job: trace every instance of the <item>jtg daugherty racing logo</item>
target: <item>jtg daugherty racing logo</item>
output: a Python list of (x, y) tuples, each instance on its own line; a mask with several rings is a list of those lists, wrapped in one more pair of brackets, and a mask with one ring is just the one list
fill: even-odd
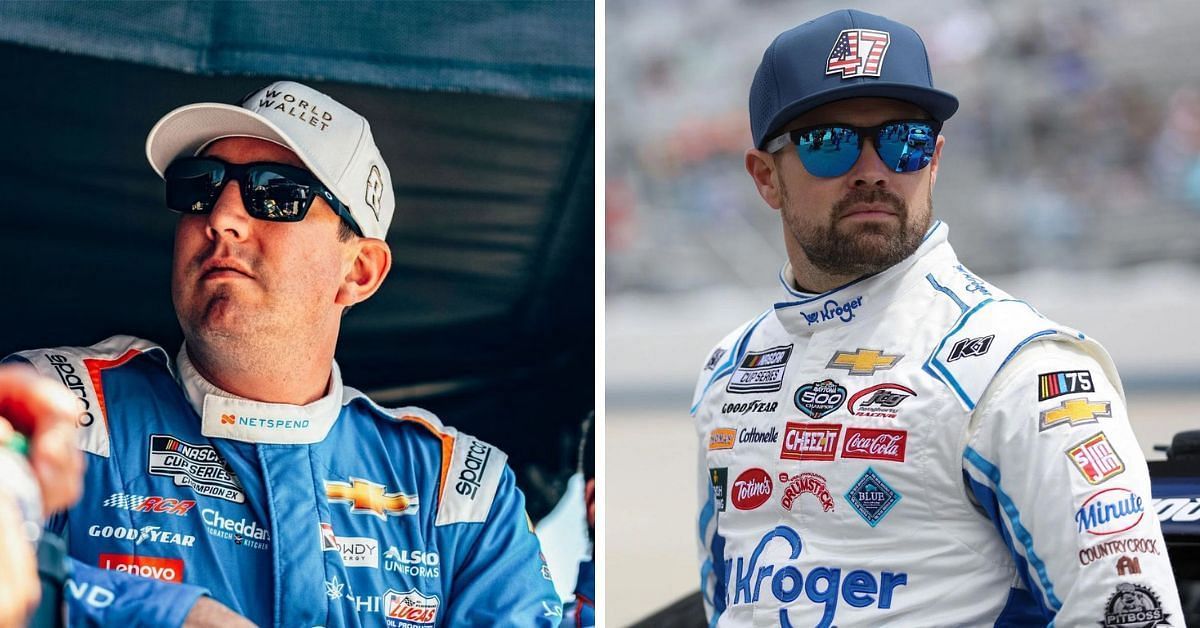
[(859, 296), (843, 304), (834, 299), (827, 300), (821, 309), (812, 313), (802, 312), (808, 325), (811, 326), (818, 323), (838, 319), (844, 322), (850, 322), (856, 315), (855, 311), (861, 306), (863, 297)]
[[(844, 568), (829, 566), (814, 567), (805, 575), (795, 566), (802, 551), (802, 542), (798, 533), (789, 527), (781, 525), (764, 534), (747, 561), (743, 556), (727, 559), (724, 566), (727, 591), (723, 592), (727, 604), (730, 604), (728, 587), (733, 586), (732, 606), (757, 604), (764, 592), (764, 584), (768, 585), (766, 593), (781, 605), (791, 604), (804, 595), (811, 604), (823, 604), (824, 608), (817, 627), (826, 628), (833, 626), (839, 599), (856, 608), (875, 606), (880, 609), (887, 609), (891, 607), (896, 588), (907, 584), (907, 572), (881, 572), (878, 577), (865, 570), (850, 570), (844, 583), (840, 581)], [(777, 564), (759, 565), (760, 558), (767, 546), (777, 539), (784, 543), (790, 551), (786, 560)], [(787, 608), (779, 608), (779, 625), (792, 626)], [(792, 610), (808, 610), (798, 605)], [(775, 557), (780, 552), (772, 552)]]

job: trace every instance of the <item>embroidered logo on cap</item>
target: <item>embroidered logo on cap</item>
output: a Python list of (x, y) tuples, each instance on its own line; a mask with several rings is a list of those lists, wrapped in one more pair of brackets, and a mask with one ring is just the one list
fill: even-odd
[(373, 164), (368, 175), (365, 186), (366, 190), (365, 202), (373, 212), (378, 221), (379, 215), (384, 189), (381, 173), (377, 166)]
[(841, 78), (849, 78), (863, 76), (880, 77), (884, 56), (890, 44), (890, 34), (882, 31), (863, 29), (848, 29), (841, 31), (827, 61), (826, 74), (836, 74), (841, 71)]

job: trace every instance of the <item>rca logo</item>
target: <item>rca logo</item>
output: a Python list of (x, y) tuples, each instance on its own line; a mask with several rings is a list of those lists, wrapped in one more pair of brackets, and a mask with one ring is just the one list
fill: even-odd
[(221, 424), (229, 424), (231, 425), (236, 423), (236, 417), (231, 414), (221, 414)]

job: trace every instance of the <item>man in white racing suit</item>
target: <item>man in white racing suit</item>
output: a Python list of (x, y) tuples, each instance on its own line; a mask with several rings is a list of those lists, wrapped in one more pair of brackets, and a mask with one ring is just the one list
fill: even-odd
[(780, 211), (789, 261), (780, 272), (781, 300), (721, 340), (701, 370), (692, 409), (702, 446), (699, 521), (702, 587), (712, 626), (1183, 626), (1183, 617), (1160, 527), (1150, 503), (1150, 482), (1144, 457), (1129, 425), (1121, 382), (1104, 348), (1082, 333), (1042, 317), (1036, 310), (977, 277), (959, 263), (947, 239), (950, 227), (932, 218), (931, 197), (945, 141), (940, 126), (958, 108), (956, 98), (933, 87), (925, 48), (914, 29), (875, 15), (843, 9), (780, 34), (764, 54), (749, 95), (754, 147), (746, 152), (746, 167), (765, 203)]

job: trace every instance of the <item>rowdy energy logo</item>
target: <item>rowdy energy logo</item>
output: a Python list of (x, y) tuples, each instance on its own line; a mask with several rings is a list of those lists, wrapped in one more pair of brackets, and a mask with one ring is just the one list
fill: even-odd
[(818, 382), (808, 383), (798, 388), (794, 396), (794, 402), (797, 408), (813, 419), (818, 419), (837, 410), (845, 400), (847, 393), (846, 388), (829, 379)]
[(245, 499), (240, 482), (212, 445), (195, 445), (178, 439), (172, 436), (155, 434), (150, 437), (148, 456), (148, 472), (153, 475), (172, 477), (175, 486), (189, 486), (195, 493), (243, 504)]
[(782, 387), (786, 366), (792, 351), (793, 345), (772, 348), (757, 352), (748, 352), (738, 367), (731, 376), (726, 389), (730, 393), (773, 392), (779, 391)]

